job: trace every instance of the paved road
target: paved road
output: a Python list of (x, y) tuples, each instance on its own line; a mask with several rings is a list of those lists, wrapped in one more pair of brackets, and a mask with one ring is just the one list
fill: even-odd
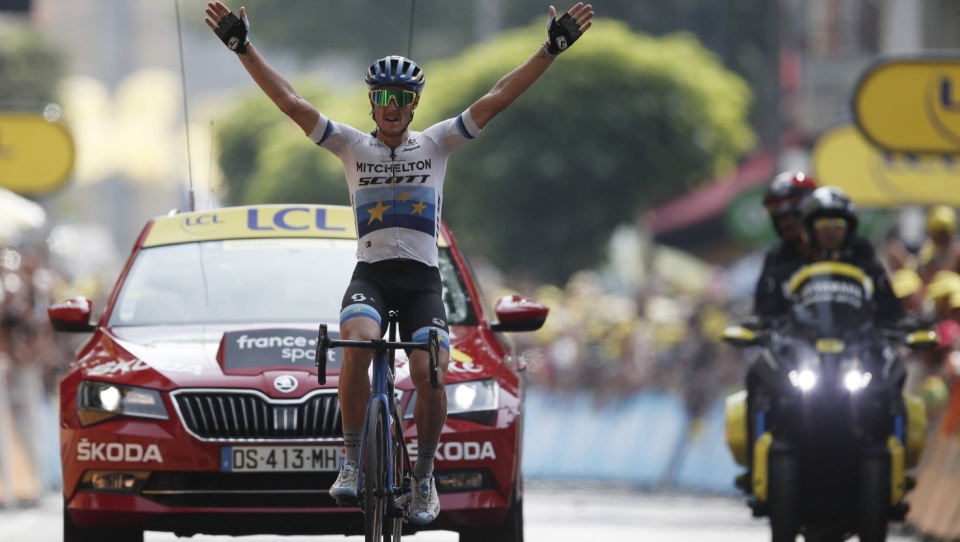
[[(769, 536), (765, 520), (751, 519), (748, 508), (735, 498), (710, 496), (646, 493), (623, 486), (591, 486), (537, 482), (528, 482), (525, 508), (526, 542), (567, 542), (627, 540), (654, 540), (658, 542), (767, 542)], [(0, 542), (60, 542), (62, 538), (60, 499), (55, 495), (45, 499), (35, 508), (0, 511)], [(189, 540), (199, 542), (286, 542), (311, 540), (317, 542), (356, 542), (364, 538), (339, 536), (309, 537), (252, 536), (240, 538), (205, 536), (182, 539), (171, 534), (147, 532), (145, 542), (168, 542)], [(413, 542), (458, 542), (456, 533), (439, 531), (422, 533), (404, 539)], [(890, 541), (908, 541), (907, 537), (894, 536)]]

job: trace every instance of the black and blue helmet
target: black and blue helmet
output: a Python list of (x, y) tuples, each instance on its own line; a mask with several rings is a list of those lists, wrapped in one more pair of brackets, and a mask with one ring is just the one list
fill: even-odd
[(376, 60), (369, 68), (365, 81), (371, 91), (390, 86), (399, 87), (416, 92), (417, 94), (421, 93), (425, 83), (423, 70), (413, 61), (403, 56), (393, 55)]

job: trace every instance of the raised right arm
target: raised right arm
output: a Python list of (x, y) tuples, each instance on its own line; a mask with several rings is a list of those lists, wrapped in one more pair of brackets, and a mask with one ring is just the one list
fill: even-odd
[[(318, 110), (298, 94), (290, 82), (267, 63), (251, 43), (245, 42), (245, 51), (236, 53), (244, 67), (258, 86), (277, 106), (282, 112), (290, 118), (308, 135), (313, 131), (319, 121), (320, 115)], [(210, 28), (216, 32), (220, 23), (230, 14), (230, 9), (220, 1), (208, 3), (205, 22)], [(246, 17), (245, 8), (240, 9), (240, 20), (246, 25)]]

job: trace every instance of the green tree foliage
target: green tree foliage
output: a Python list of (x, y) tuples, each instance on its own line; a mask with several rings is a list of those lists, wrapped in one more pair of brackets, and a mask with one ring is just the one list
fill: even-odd
[[(743, 81), (727, 70), (688, 33), (656, 38), (631, 32), (624, 23), (600, 18), (585, 38), (557, 59), (554, 66), (525, 95), (487, 126), (483, 134), (457, 151), (448, 166), (443, 214), (469, 252), (481, 254), (503, 269), (525, 268), (541, 279), (561, 283), (575, 270), (593, 267), (602, 260), (608, 237), (616, 226), (633, 221), (639, 212), (730, 169), (753, 144), (753, 134), (746, 120), (752, 94)], [(221, 166), (226, 176), (230, 203), (317, 201), (347, 203), (341, 163), (328, 153), (311, 149), (311, 142), (262, 95), (245, 100), (220, 126)], [(528, 58), (543, 40), (543, 25), (539, 23), (501, 35), (454, 58), (425, 65), (427, 84), (412, 127), (418, 130), (463, 111), (508, 72)], [(342, 97), (296, 84), (301, 93), (329, 117), (363, 129), (373, 128), (363, 86), (359, 84)]]
[[(557, 59), (553, 67), (524, 96), (493, 121), (476, 141), (464, 146), (451, 161), (448, 169), (444, 216), (465, 244), (503, 268), (526, 267), (540, 278), (560, 283), (576, 270), (594, 266), (602, 259), (609, 235), (616, 226), (633, 221), (637, 212), (684, 192), (699, 183), (731, 169), (755, 141), (746, 119), (752, 93), (741, 79), (725, 69), (688, 33), (659, 38), (633, 33), (622, 23), (600, 18), (585, 38)], [(541, 36), (542, 25), (536, 25), (502, 35), (496, 42), (475, 47), (459, 57), (427, 68), (427, 84), (421, 109), (434, 120), (457, 114), (528, 56)]]
[[(325, 2), (314, 0), (244, 0), (254, 33), (252, 39), (262, 40), (296, 53), (306, 59), (329, 53), (358, 55), (364, 62), (390, 54), (409, 54), (419, 59), (435, 58), (437, 54), (467, 46), (471, 37), (469, 30), (474, 11), (472, 2), (441, 0), (421, 0), (414, 5), (412, 1), (352, 0), (348, 2)], [(411, 15), (415, 40), (410, 41)], [(241, 2), (235, 0), (236, 8), (238, 12)], [(542, 7), (546, 14), (547, 5)]]
[(11, 17), (0, 16), (0, 108), (30, 109), (40, 108), (48, 103), (56, 101), (58, 84), (63, 74), (63, 60), (59, 52), (43, 39), (39, 33), (24, 22)]
[[(335, 56), (361, 70), (373, 59), (389, 54), (410, 54), (421, 63), (456, 55), (472, 44), (483, 42), (499, 31), (528, 25), (533, 21), (544, 24), (548, 6), (552, 3), (562, 12), (575, 2), (562, 3), (539, 0), (396, 0), (352, 0), (348, 2), (319, 2), (315, 0), (244, 0), (253, 21), (255, 42), (289, 50), (306, 60)], [(756, 95), (749, 118), (768, 145), (775, 146), (780, 128), (778, 57), (782, 40), (789, 44), (791, 20), (781, 13), (780, 2), (765, 0), (604, 0), (592, 2), (599, 16), (623, 21), (636, 31), (659, 36), (685, 30), (694, 33), (707, 48), (720, 56), (724, 65), (746, 79)]]
[[(288, 203), (311, 202), (337, 204), (349, 204), (349, 196), (343, 177), (343, 168), (338, 159), (329, 153), (315, 148), (296, 125), (280, 113), (274, 104), (259, 91), (240, 101), (231, 114), (218, 124), (216, 135), (220, 149), (218, 162), (225, 178), (221, 196), (227, 204), (234, 205), (261, 203)], [(301, 94), (312, 104), (331, 117), (358, 127), (363, 127), (361, 107), (369, 107), (363, 90), (359, 87), (352, 99), (339, 99), (325, 95), (314, 81), (297, 81), (296, 85)], [(372, 120), (365, 120), (373, 128)]]

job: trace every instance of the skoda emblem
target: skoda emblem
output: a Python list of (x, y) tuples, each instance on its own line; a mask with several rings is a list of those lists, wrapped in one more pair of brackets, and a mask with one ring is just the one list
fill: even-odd
[(298, 385), (298, 380), (294, 377), (290, 375), (280, 375), (274, 381), (274, 387), (279, 391), (283, 393), (289, 393), (295, 390)]

